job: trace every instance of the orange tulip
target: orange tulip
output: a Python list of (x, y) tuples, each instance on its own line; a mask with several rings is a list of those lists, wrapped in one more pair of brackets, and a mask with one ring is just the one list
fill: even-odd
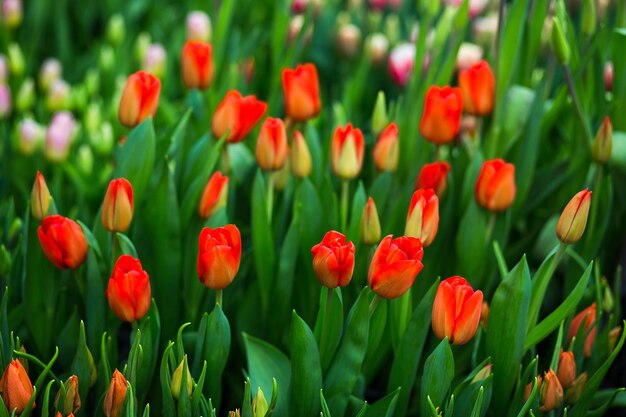
[(306, 121), (317, 116), (321, 109), (321, 105), (318, 76), (316, 68), (312, 63), (298, 65), (295, 69), (283, 68), (282, 77), (282, 81), (285, 100), (285, 112), (287, 117), (295, 121)]
[(63, 413), (70, 415), (74, 415), (71, 413), (78, 411), (81, 407), (81, 402), (78, 389), (78, 378), (76, 375), (72, 375), (64, 384), (65, 393), (62, 404), (60, 403), (61, 399), (62, 390), (58, 391), (55, 401), (55, 408), (63, 410)]
[(40, 221), (45, 217), (48, 211), (52, 198), (46, 183), (45, 179), (41, 173), (38, 170), (35, 179), (31, 193), (31, 212), (34, 218)]
[(394, 172), (397, 168), (399, 157), (399, 133), (397, 125), (391, 122), (379, 136), (373, 150), (373, 157), (376, 168), (380, 171)]
[(348, 123), (345, 128), (337, 127), (331, 141), (331, 163), (334, 173), (342, 179), (347, 180), (357, 177), (361, 171), (363, 162), (364, 152), (364, 139), (361, 130), (357, 128), (353, 128), (351, 123)]
[(547, 412), (561, 407), (563, 403), (563, 388), (560, 383), (558, 378), (554, 371), (551, 369), (545, 373), (539, 392), (540, 398), (540, 411)]
[(463, 107), (463, 103), (462, 94), (460, 89), (447, 86), (443, 87), (431, 86), (426, 93), (424, 107), (420, 123), (420, 134), (427, 140), (437, 145), (447, 144), (454, 140), (460, 129), (461, 118)]
[(103, 409), (105, 417), (119, 417), (122, 413), (122, 408), (128, 387), (128, 383), (123, 374), (116, 369), (113, 374), (109, 387), (105, 395), (103, 405)]
[(558, 370), (557, 375), (562, 387), (566, 389), (570, 387), (573, 383), (576, 378), (577, 369), (575, 360), (573, 352), (566, 351), (566, 352), (561, 350), (558, 361)]
[(561, 215), (557, 224), (556, 233), (560, 241), (566, 244), (573, 244), (579, 241), (585, 230), (589, 212), (591, 196), (592, 192), (585, 189), (576, 194), (565, 207)]
[(313, 260), (313, 268), (316, 275), (321, 284), (328, 288), (333, 288), (346, 286), (350, 281), (353, 274), (355, 262), (355, 245), (350, 241), (346, 241), (346, 236), (336, 231), (329, 231), (325, 235), (321, 242), (312, 248)]
[(423, 268), (422, 260), (423, 256), (423, 249), (422, 244), (418, 238), (404, 236), (393, 239), (393, 235), (388, 235), (381, 241), (374, 254), (369, 268), (368, 277), (368, 281), (371, 288), (378, 296), (388, 299), (393, 299), (402, 296), (412, 285), (417, 275)]
[(439, 215), (439, 205), (438, 198), (433, 189), (421, 189), (414, 192), (410, 204), (406, 220), (405, 235), (419, 238), (424, 247), (428, 247), (434, 239), (438, 231)]
[(38, 229), (38, 236), (42, 250), (46, 256), (57, 268), (64, 269), (70, 268), (74, 269), (81, 265), (85, 260), (87, 255), (88, 245), (84, 234), (80, 225), (68, 218), (58, 215), (46, 216)]
[(515, 180), (515, 168), (513, 164), (507, 163), (501, 159), (487, 160), (482, 165), (475, 187), (475, 196), (478, 204), (490, 211), (503, 211), (512, 205), (514, 200), (516, 191)]
[(443, 161), (433, 162), (435, 163), (426, 164), (421, 168), (415, 185), (415, 189), (425, 189), (432, 188), (440, 199), (444, 195), (447, 188), (447, 175), (451, 168), (448, 162)]
[(254, 96), (247, 96), (243, 97), (239, 91), (231, 90), (226, 95), (215, 111), (212, 121), (212, 131), (215, 138), (218, 139), (227, 134), (227, 142), (233, 143), (242, 141), (260, 120), (266, 111), (268, 105), (264, 102), (259, 100)]
[(205, 187), (198, 207), (198, 213), (201, 218), (206, 219), (210, 217), (222, 207), (226, 205), (228, 194), (228, 187), (229, 177), (224, 175), (217, 170), (210, 178)]
[(300, 132), (296, 130), (293, 139), (290, 151), (290, 165), (292, 174), (298, 178), (305, 178), (312, 172), (312, 162), (310, 152), (304, 136)]
[(572, 339), (578, 334), (581, 325), (584, 325), (583, 337), (586, 335), (584, 346), (584, 354), (587, 358), (591, 357), (591, 350), (595, 340), (596, 330), (597, 329), (595, 324), (596, 318), (596, 305), (595, 301), (592, 305), (586, 308), (573, 318), (572, 322), (571, 322), (568, 334), (568, 343), (571, 343)]
[(214, 69), (212, 53), (212, 47), (210, 43), (198, 40), (188, 40), (185, 44), (182, 50), (181, 61), (183, 82), (188, 89), (194, 88), (205, 89), (209, 87), (212, 82)]
[(158, 107), (161, 84), (159, 79), (153, 75), (144, 71), (139, 71), (129, 76), (122, 93), (119, 105), (119, 119), (122, 125), (128, 128), (131, 128), (139, 124), (149, 116), (154, 116)]
[(241, 238), (239, 230), (235, 225), (230, 224), (225, 226), (212, 229), (208, 227), (203, 228), (200, 234), (199, 241), (199, 249), (197, 261), (197, 270), (200, 281), (208, 288), (218, 290), (226, 288), (234, 279), (239, 269), (241, 258)]
[(459, 276), (453, 276), (441, 282), (437, 291), (433, 305), (432, 316), (432, 324), (433, 330), (436, 336), (441, 339), (448, 337), (449, 342), (457, 345), (461, 345), (466, 343), (472, 339), (477, 330), (481, 316), (483, 297), (482, 291), (478, 290), (474, 291), (470, 284), (463, 278)]
[(106, 229), (112, 232), (125, 232), (129, 227), (133, 216), (134, 206), (134, 195), (131, 183), (126, 178), (118, 178), (110, 181), (102, 206), (101, 217), (102, 223)]
[(8, 365), (4, 371), (0, 380), (0, 390), (4, 404), (10, 415), (14, 409), (17, 415), (21, 414), (25, 409), (34, 391), (33, 386), (24, 368), (19, 360), (13, 359)]
[(150, 308), (151, 298), (151, 288), (148, 274), (143, 270), (140, 261), (129, 255), (121, 255), (116, 262), (111, 275), (105, 295), (113, 312), (123, 321), (133, 322), (144, 317)]
[(270, 171), (275, 171), (280, 169), (285, 165), (289, 151), (287, 139), (287, 134), (284, 122), (281, 119), (268, 117), (261, 127), (258, 138), (256, 147), (255, 156), (258, 164), (263, 170)]
[(495, 79), (492, 69), (486, 61), (482, 60), (477, 63), (464, 70), (460, 71), (458, 78), (463, 97), (463, 104), (464, 108), (468, 113), (483, 116), (487, 115), (491, 113), (494, 105)]

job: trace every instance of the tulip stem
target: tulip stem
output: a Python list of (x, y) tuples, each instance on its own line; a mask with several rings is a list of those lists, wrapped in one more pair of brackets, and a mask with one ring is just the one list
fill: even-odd
[(589, 129), (582, 106), (578, 97), (574, 83), (572, 74), (569, 65), (563, 65), (564, 75), (568, 89), (570, 95), (572, 99), (576, 113), (586, 137), (588, 143), (592, 143), (593, 138)]
[(495, 225), (497, 217), (496, 213), (491, 212), (489, 218), (486, 230), (486, 240), (485, 238), (486, 243), (489, 243), (492, 239), (493, 232)]
[(223, 290), (219, 289), (217, 289), (215, 294), (216, 300), (216, 305), (218, 305), (222, 306), (223, 298)]
[(376, 294), (375, 294), (373, 299), (371, 301), (369, 307), (369, 317), (371, 318), (373, 315), (380, 302), (381, 298), (381, 297)]
[(342, 187), (341, 202), (340, 208), (341, 212), (340, 211), (341, 218), (340, 216), (341, 222), (341, 228), (342, 232), (345, 232), (347, 227), (348, 213), (349, 188), (349, 181), (345, 179), (342, 183)]
[(74, 277), (80, 294), (83, 299), (85, 299), (85, 284), (81, 278), (80, 273), (79, 275), (78, 269), (74, 269), (73, 272)]
[(326, 298), (324, 309), (324, 315), (322, 323), (322, 329), (319, 343), (320, 349), (323, 345), (328, 343), (327, 338), (328, 340), (328, 333), (330, 325), (330, 312), (331, 308), (330, 305), (332, 301), (334, 289), (327, 287)]
[(266, 201), (267, 205), (267, 211), (268, 221), (270, 225), (272, 223), (273, 211), (274, 189), (275, 177), (275, 172), (268, 172), (267, 193)]

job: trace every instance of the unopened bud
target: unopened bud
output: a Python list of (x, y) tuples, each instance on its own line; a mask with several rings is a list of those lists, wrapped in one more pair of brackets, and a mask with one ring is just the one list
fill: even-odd
[(605, 312), (609, 313), (613, 310), (614, 304), (614, 298), (613, 293), (606, 278), (604, 276), (601, 278), (601, 282), (603, 291), (603, 298), (602, 307)]
[(389, 70), (393, 81), (401, 87), (405, 87), (408, 83), (414, 71), (415, 58), (416, 54), (416, 48), (414, 44), (410, 43), (403, 43), (395, 46), (391, 51), (389, 57)]
[(613, 132), (612, 124), (610, 119), (607, 115), (604, 119), (602, 124), (596, 134), (592, 147), (592, 156), (595, 161), (602, 164), (609, 160), (612, 152)]
[(32, 119), (25, 119), (20, 122), (18, 129), (18, 143), (20, 152), (25, 155), (31, 155), (36, 149), (42, 145), (45, 133), (43, 128)]
[(489, 304), (485, 301), (484, 300), (481, 307), (481, 311), (480, 322), (484, 329), (487, 329), (487, 326), (490, 309)]
[(399, 42), (401, 38), (401, 23), (399, 18), (397, 14), (393, 13), (386, 16), (384, 23), (384, 32), (388, 39), (391, 44), (395, 44)]
[(566, 398), (566, 402), (570, 404), (576, 404), (580, 398), (586, 386), (588, 377), (587, 372), (584, 372), (578, 376), (573, 382), (569, 389), (567, 389)]
[(62, 78), (62, 68), (61, 64), (59, 60), (55, 58), (47, 58), (43, 63), (40, 69), (39, 76), (39, 84), (43, 91), (48, 91), (51, 87), (54, 82)]
[(143, 63), (143, 69), (159, 78), (163, 78), (166, 72), (166, 64), (167, 56), (165, 48), (159, 43), (151, 44), (144, 56)]
[(263, 392), (259, 386), (256, 397), (252, 401), (252, 411), (254, 417), (264, 417), (266, 414), (269, 408), (267, 401), (264, 396)]
[(305, 178), (312, 172), (312, 162), (309, 149), (305, 139), (299, 131), (295, 131), (290, 152), (290, 165), (292, 174), (298, 178)]
[(550, 38), (552, 49), (559, 62), (563, 65), (567, 65), (569, 63), (571, 52), (562, 25), (560, 21), (557, 17), (553, 17), (552, 22), (551, 36)]
[(52, 198), (43, 175), (38, 170), (36, 176), (31, 193), (31, 212), (34, 218), (40, 221), (48, 214), (48, 212)]
[(388, 119), (386, 107), (386, 100), (384, 91), (379, 91), (376, 100), (372, 116), (372, 131), (375, 136), (378, 136), (388, 124)]
[(566, 389), (570, 387), (573, 383), (576, 378), (577, 370), (576, 363), (573, 352), (567, 351), (568, 352), (561, 351), (559, 356), (558, 363), (558, 370), (557, 375), (560, 382), (563, 388)]
[(33, 79), (27, 77), (22, 83), (17, 93), (15, 101), (16, 107), (19, 113), (23, 113), (29, 110), (34, 106), (35, 102), (35, 88)]
[(144, 57), (148, 49), (152, 43), (150, 34), (145, 32), (141, 32), (137, 37), (135, 44), (135, 49), (134, 51), (136, 60), (139, 62), (143, 62)]
[(120, 417), (122, 414), (122, 408), (128, 387), (128, 383), (123, 374), (116, 369), (111, 380), (103, 402), (104, 417)]
[(177, 401), (180, 397), (181, 392), (183, 385), (182, 379), (185, 372), (186, 376), (186, 381), (185, 385), (188, 397), (192, 395), (193, 382), (187, 362), (186, 354), (183, 359), (172, 375), (171, 382), (171, 389), (172, 395)]
[(48, 159), (54, 162), (60, 162), (66, 159), (68, 154), (71, 142), (76, 129), (73, 117), (70, 112), (61, 112), (56, 113), (49, 125), (46, 133), (45, 154)]
[(78, 149), (77, 154), (77, 158), (76, 163), (81, 172), (86, 176), (90, 176), (93, 171), (94, 160), (93, 153), (89, 145), (83, 143)]
[(585, 189), (576, 194), (570, 201), (564, 209), (557, 224), (556, 234), (561, 242), (567, 244), (573, 244), (579, 241), (585, 230), (590, 207), (591, 197), (592, 192)]
[(17, 27), (21, 24), (23, 16), (22, 4), (22, 0), (3, 0), (2, 5), (2, 18), (4, 23), (9, 29), (13, 29)]
[(70, 108), (70, 87), (68, 83), (63, 80), (58, 79), (54, 82), (48, 92), (47, 99), (46, 103), (49, 110), (54, 112), (55, 111), (65, 110)]
[(109, 72), (113, 70), (115, 66), (115, 53), (113, 49), (110, 45), (105, 45), (100, 49), (99, 60), (99, 64), (102, 70), (106, 72)]
[(584, 35), (589, 36), (593, 35), (596, 31), (597, 23), (597, 19), (596, 0), (582, 0), (581, 23), (581, 31)]
[(8, 80), (9, 76), (9, 65), (7, 57), (3, 54), (0, 54), (0, 84), (6, 84)]
[(475, 375), (471, 382), (472, 383), (483, 381), (487, 379), (492, 373), (492, 369), (493, 365), (491, 364), (487, 364)]
[(479, 63), (483, 57), (483, 49), (481, 46), (471, 43), (464, 42), (466, 43), (462, 43), (457, 54), (456, 62), (455, 66), (457, 71), (461, 71)]
[(493, 44), (497, 32), (498, 22), (498, 13), (492, 13), (492, 14), (482, 17), (475, 19), (472, 25), (473, 40), (484, 47), (487, 47)]
[(24, 74), (25, 68), (25, 62), (23, 53), (20, 47), (17, 43), (11, 43), (8, 48), (8, 52), (9, 66), (11, 73), (12, 73), (19, 77)]
[(389, 42), (386, 36), (382, 33), (374, 33), (367, 37), (366, 44), (366, 51), (371, 60), (373, 65), (378, 66), (383, 64), (386, 60), (387, 54), (389, 47)]
[(361, 241), (366, 245), (374, 245), (381, 241), (381, 226), (376, 206), (372, 197), (369, 197), (367, 202), (362, 212), (360, 228), (360, 233)]
[[(76, 375), (72, 375), (64, 384), (64, 388), (59, 390), (55, 400), (55, 408), (62, 411), (62, 415), (66, 415), (77, 412), (81, 407), (81, 402), (78, 389), (78, 378)], [(65, 394), (62, 396), (64, 390)]]
[(604, 67), (604, 74), (603, 72), (605, 90), (608, 91), (612, 91), (613, 86), (614, 70), (613, 64), (611, 61), (607, 61)]
[(621, 334), (622, 329), (621, 326), (617, 326), (615, 327), (609, 331), (608, 338), (608, 344), (609, 352), (611, 352), (614, 350), (618, 340)]
[(125, 29), (125, 24), (124, 19), (122, 15), (118, 13), (112, 16), (108, 22), (107, 31), (107, 38), (109, 42), (113, 45), (117, 45), (121, 44), (124, 39), (126, 30)]
[(563, 403), (563, 389), (557, 376), (551, 368), (549, 371), (544, 374), (543, 382), (542, 382), (540, 390), (540, 410), (545, 412), (560, 408)]
[(348, 59), (354, 58), (358, 55), (361, 41), (361, 30), (355, 25), (350, 23), (340, 26), (337, 33), (336, 44), (340, 55)]
[(212, 28), (211, 21), (208, 15), (201, 11), (192, 11), (187, 15), (186, 22), (186, 32), (187, 40), (198, 40), (206, 42), (211, 42)]

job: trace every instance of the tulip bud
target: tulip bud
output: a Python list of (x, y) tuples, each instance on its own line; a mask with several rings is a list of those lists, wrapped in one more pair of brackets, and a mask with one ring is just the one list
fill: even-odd
[(447, 175), (452, 167), (445, 161), (440, 161), (429, 164), (425, 164), (421, 169), (416, 180), (415, 189), (427, 189), (429, 188), (433, 189), (439, 198), (443, 197), (447, 188)]
[(116, 369), (114, 372), (104, 399), (103, 405), (104, 417), (120, 417), (122, 414), (122, 407), (127, 393), (128, 383), (124, 377), (124, 375)]
[[(81, 407), (81, 400), (79, 395), (78, 376), (73, 375), (64, 382), (64, 387), (58, 391), (54, 404), (56, 409), (61, 410), (64, 416), (77, 412)], [(63, 391), (64, 393), (63, 398), (62, 398)]]
[[(305, 21), (305, 17), (299, 13), (298, 15), (292, 16), (289, 21), (287, 36), (287, 44), (289, 45), (297, 40), (304, 26)], [(309, 39), (312, 34), (310, 25), (306, 32), (304, 35), (304, 42), (308, 44)]]
[(260, 387), (258, 387), (258, 391), (256, 397), (253, 398), (252, 403), (252, 411), (254, 417), (265, 417), (266, 414), (269, 408), (268, 404)]
[(540, 411), (547, 412), (561, 407), (563, 403), (563, 389), (558, 378), (552, 369), (544, 374), (543, 382), (542, 382), (539, 394), (540, 396)]
[(421, 135), (427, 140), (436, 145), (440, 145), (449, 143), (453, 141), (459, 132), (462, 112), (463, 108), (463, 99), (461, 90), (459, 88), (431, 86), (426, 93), (423, 111), (419, 126)]
[(94, 160), (93, 152), (91, 148), (88, 144), (83, 144), (78, 147), (75, 164), (79, 169), (81, 173), (88, 177), (92, 174), (93, 170)]
[(480, 382), (486, 380), (492, 373), (493, 364), (487, 364), (475, 375), (471, 382), (472, 383)]
[(38, 124), (32, 119), (25, 119), (20, 122), (18, 129), (19, 150), (25, 155), (31, 155), (35, 150), (37, 148), (41, 146), (43, 142), (45, 133), (43, 127)]
[(592, 305), (586, 308), (573, 318), (568, 333), (568, 343), (570, 343), (574, 337), (578, 335), (581, 325), (585, 324), (582, 332), (584, 338), (586, 334), (584, 346), (584, 354), (587, 358), (591, 357), (591, 351), (595, 338), (597, 328), (595, 323), (596, 319), (596, 305), (595, 301)]
[(471, 43), (462, 43), (459, 48), (456, 59), (455, 67), (457, 71), (465, 70), (471, 67), (476, 65), (481, 62), (484, 54), (483, 49), (481, 46)]
[(338, 30), (336, 40), (336, 46), (341, 56), (348, 59), (353, 59), (358, 55), (361, 41), (361, 30), (356, 25), (349, 23), (350, 24), (341, 25)]
[(311, 250), (313, 257), (313, 268), (316, 275), (321, 284), (328, 288), (333, 288), (346, 286), (350, 281), (353, 274), (355, 262), (354, 256), (355, 250), (355, 245), (350, 241), (346, 241), (346, 236), (336, 231), (329, 231), (325, 235), (320, 243), (314, 246)]
[(312, 172), (312, 162), (309, 149), (305, 139), (299, 131), (295, 131), (290, 151), (290, 165), (292, 174), (298, 178), (305, 178)]
[(58, 80), (54, 81), (48, 92), (46, 99), (46, 103), (47, 107), (50, 111), (57, 111), (71, 108), (70, 107), (70, 93), (71, 93), (69, 84), (63, 80)]
[(303, 122), (315, 117), (321, 112), (321, 101), (320, 97), (318, 76), (316, 67), (310, 63), (298, 65), (295, 69), (286, 68), (282, 72), (282, 81), (285, 105), (285, 115), (290, 119)]
[(233, 411), (229, 411), (229, 413), (228, 417), (241, 417), (240, 411), (241, 410), (237, 409)]
[(463, 70), (459, 74), (459, 84), (463, 96), (464, 108), (468, 113), (483, 116), (490, 114), (493, 108), (495, 91), (495, 77), (489, 65), (486, 61), (481, 60), (477, 63)]
[(559, 62), (563, 65), (568, 65), (571, 53), (570, 48), (568, 44), (567, 39), (564, 33), (561, 22), (557, 17), (553, 17), (551, 35), (550, 40), (553, 51)]
[(579, 241), (585, 230), (590, 207), (592, 192), (586, 189), (576, 194), (565, 207), (558, 221), (556, 231), (557, 236), (562, 243), (569, 244), (573, 244)]
[(133, 216), (134, 206), (134, 195), (131, 183), (126, 178), (119, 178), (110, 181), (109, 185), (102, 204), (101, 217), (102, 223), (106, 229), (112, 232), (125, 232), (129, 227)]
[(612, 152), (613, 132), (612, 124), (610, 118), (606, 116), (603, 121), (603, 122), (596, 135), (592, 147), (592, 156), (595, 161), (602, 164), (609, 160)]
[(592, 35), (596, 32), (597, 23), (597, 19), (596, 0), (582, 0), (581, 23), (581, 32), (588, 37)]
[(331, 163), (334, 173), (341, 178), (347, 180), (356, 178), (360, 173), (362, 168), (364, 153), (364, 142), (363, 135), (360, 129), (352, 127), (352, 123), (348, 123), (345, 128), (337, 127), (331, 141)]
[(17, 93), (16, 100), (15, 99), (17, 109), (21, 114), (29, 110), (34, 106), (35, 102), (35, 88), (34, 81), (30, 78), (26, 78), (22, 83)]
[(275, 171), (279, 170), (285, 165), (288, 155), (289, 150), (287, 142), (287, 133), (284, 123), (281, 119), (268, 117), (262, 125), (258, 136), (255, 154), (257, 162), (260, 168), (266, 171)]
[(20, 47), (17, 43), (11, 43), (8, 47), (8, 51), (9, 67), (11, 72), (18, 77), (23, 76), (25, 69), (25, 62), (23, 53)]
[(372, 116), (372, 131), (375, 136), (378, 136), (387, 125), (388, 123), (388, 119), (386, 107), (386, 102), (385, 95), (384, 91), (379, 91), (376, 100)]
[(45, 149), (45, 156), (50, 160), (54, 162), (63, 162), (67, 157), (69, 150), (76, 128), (74, 119), (71, 113), (63, 111), (57, 113), (54, 115), (46, 132)]
[(405, 87), (409, 82), (413, 74), (415, 61), (416, 51), (415, 45), (411, 43), (401, 43), (392, 49), (389, 56), (389, 70), (392, 79), (399, 87)]
[(487, 326), (490, 309), (489, 304), (485, 301), (484, 300), (482, 304), (481, 311), (480, 322), (484, 329), (487, 329)]
[(586, 386), (587, 382), (588, 376), (587, 372), (583, 372), (575, 379), (569, 389), (567, 389), (566, 395), (566, 399), (567, 403), (572, 404), (576, 404), (580, 398)]
[(214, 112), (211, 125), (213, 135), (217, 140), (226, 135), (227, 142), (234, 143), (242, 141), (254, 127), (266, 112), (267, 108), (267, 104), (259, 100), (254, 96), (242, 96), (240, 91), (232, 90), (227, 93)]
[(0, 85), (0, 119), (4, 119), (10, 114), (12, 107), (11, 97), (11, 93), (8, 85)]
[(609, 331), (608, 338), (608, 344), (609, 352), (612, 352), (614, 349), (621, 334), (622, 329), (621, 326), (616, 326)]
[(609, 61), (605, 63), (603, 76), (604, 74), (604, 82), (605, 90), (608, 91), (612, 91), (613, 85), (614, 71), (613, 62)]
[(131, 128), (141, 123), (148, 116), (154, 117), (158, 107), (161, 84), (160, 80), (153, 75), (143, 71), (139, 71), (129, 76), (120, 99), (119, 108), (119, 120), (126, 128)]
[(151, 288), (148, 274), (142, 268), (141, 262), (137, 259), (129, 255), (121, 255), (116, 262), (112, 271), (105, 294), (112, 310), (121, 320), (132, 323), (142, 318), (147, 314), (151, 304)]
[(191, 11), (186, 18), (186, 34), (187, 40), (195, 40), (199, 41), (210, 42), (212, 33), (212, 28), (211, 21), (208, 15), (201, 11)]
[(417, 275), (422, 269), (423, 248), (419, 238), (408, 237), (404, 236), (393, 239), (393, 235), (388, 235), (381, 241), (376, 250), (371, 261), (368, 273), (368, 282), (371, 289), (379, 296), (386, 299), (392, 299), (400, 297), (410, 289)]
[(558, 363), (558, 370), (557, 375), (559, 380), (561, 384), (564, 389), (568, 389), (573, 383), (576, 378), (576, 363), (573, 352), (567, 351), (561, 351), (559, 356)]
[(2, 7), (2, 16), (4, 24), (10, 29), (14, 29), (20, 25), (23, 17), (22, 2), (21, 0), (3, 0)]
[(230, 224), (223, 227), (219, 227), (214, 229), (207, 227), (203, 228), (200, 234), (199, 241), (199, 247), (197, 261), (197, 272), (200, 280), (207, 288), (217, 290), (226, 288), (234, 279), (239, 269), (241, 260), (241, 237), (239, 229), (234, 224)]
[(480, 206), (490, 211), (495, 212), (503, 211), (512, 205), (516, 194), (515, 175), (515, 168), (513, 164), (507, 163), (503, 159), (486, 160), (482, 165), (475, 187), (475, 197)]
[(405, 236), (416, 237), (420, 239), (424, 247), (428, 247), (432, 242), (437, 234), (439, 219), (439, 205), (437, 196), (432, 189), (420, 189), (415, 191), (412, 197), (406, 220), (405, 232)]
[(135, 57), (138, 62), (142, 62), (146, 54), (148, 49), (152, 43), (150, 34), (145, 32), (141, 32), (137, 37), (135, 43), (134, 49)]
[(183, 81), (187, 89), (195, 88), (204, 89), (209, 87), (213, 79), (214, 68), (211, 44), (201, 41), (189, 41), (188, 39), (183, 48), (181, 58), (181, 62)]
[(441, 339), (448, 337), (449, 342), (458, 345), (464, 344), (471, 340), (476, 332), (480, 321), (483, 298), (483, 294), (480, 290), (474, 291), (470, 284), (463, 278), (459, 276), (454, 276), (441, 282), (437, 291), (433, 305), (432, 316), (432, 324), (433, 330), (436, 336)]
[(103, 45), (100, 49), (98, 59), (101, 70), (106, 73), (109, 73), (113, 71), (116, 65), (116, 59), (115, 52), (112, 46), (108, 45)]
[(0, 54), (0, 84), (7, 84), (9, 76), (9, 63), (7, 58), (4, 54)]
[(198, 214), (202, 219), (206, 219), (210, 217), (221, 208), (226, 205), (228, 196), (228, 187), (229, 177), (221, 174), (221, 172), (217, 171), (211, 176), (205, 187), (198, 207)]
[(113, 129), (111, 123), (107, 122), (103, 122), (99, 127), (97, 131), (92, 133), (89, 137), (89, 141), (94, 150), (99, 153), (104, 155), (108, 155), (112, 150), (114, 144)]
[(394, 172), (397, 168), (399, 157), (399, 132), (396, 124), (392, 122), (380, 135), (377, 142), (374, 147), (373, 152), (373, 157), (376, 168), (380, 171)]
[(379, 242), (381, 238), (381, 227), (376, 206), (372, 197), (369, 197), (362, 213), (360, 225), (360, 237), (362, 242), (366, 245), (373, 245)]
[(186, 375), (186, 389), (188, 397), (192, 395), (193, 383), (192, 377), (188, 366), (187, 357), (188, 356), (184, 355), (183, 359), (172, 375), (170, 384), (171, 388), (172, 395), (177, 401), (180, 397), (181, 392), (183, 385), (182, 377), (184, 372)]
[(118, 13), (112, 16), (109, 21), (107, 27), (107, 40), (113, 45), (120, 45), (124, 39), (126, 30), (123, 16)]
[(142, 63), (142, 69), (147, 72), (154, 75), (158, 78), (162, 78), (165, 76), (167, 65), (167, 54), (165, 49), (160, 43), (156, 43), (150, 45), (146, 51), (143, 58)]
[(366, 51), (371, 60), (373, 65), (378, 66), (382, 65), (385, 61), (389, 47), (389, 42), (386, 36), (382, 33), (372, 33), (366, 40)]
[(75, 269), (85, 261), (87, 255), (88, 245), (84, 234), (80, 225), (68, 218), (58, 215), (49, 215), (43, 219), (42, 223), (39, 227), (37, 232), (41, 247), (46, 257), (59, 269)]
[(62, 75), (62, 68), (61, 64), (59, 60), (55, 58), (47, 58), (43, 63), (40, 69), (39, 76), (39, 84), (43, 91), (48, 91), (54, 82), (61, 79)]
[[(26, 408), (30, 399), (34, 392), (33, 386), (24, 368), (19, 360), (13, 359), (7, 366), (0, 380), (0, 390), (4, 404), (9, 414), (15, 412), (16, 415), (21, 414)], [(33, 402), (33, 409), (35, 405)]]
[(46, 183), (45, 179), (41, 173), (38, 170), (36, 176), (31, 193), (31, 212), (34, 218), (41, 221), (47, 214), (52, 198)]
[(487, 47), (493, 44), (497, 32), (498, 22), (498, 13), (493, 13), (484, 17), (480, 17), (475, 19), (472, 25), (473, 40), (484, 47)]

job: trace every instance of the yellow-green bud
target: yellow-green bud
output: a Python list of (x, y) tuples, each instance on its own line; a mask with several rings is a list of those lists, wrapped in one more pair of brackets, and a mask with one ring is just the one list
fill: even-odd
[(362, 212), (360, 229), (361, 241), (366, 245), (373, 245), (381, 241), (381, 228), (376, 206), (373, 199), (370, 196)]
[(372, 131), (374, 134), (374, 136), (378, 136), (388, 124), (388, 119), (386, 107), (386, 100), (385, 95), (383, 91), (379, 91), (377, 97), (374, 108), (372, 118)]
[(18, 77), (24, 74), (25, 68), (25, 62), (23, 53), (20, 47), (17, 43), (11, 43), (8, 48), (8, 53), (9, 65), (10, 71)]
[(592, 147), (592, 156), (595, 161), (602, 164), (609, 160), (612, 154), (613, 132), (612, 124), (609, 116), (605, 117), (601, 126), (597, 132)]
[(582, 6), (581, 19), (581, 31), (584, 35), (591, 36), (596, 31), (597, 23), (597, 19), (596, 0), (583, 0)]
[(183, 370), (186, 375), (186, 389), (188, 396), (191, 396), (193, 385), (193, 381), (188, 367), (186, 354), (183, 359), (179, 365), (174, 372), (171, 379), (171, 392), (173, 397), (177, 400), (179, 399), (182, 387)]
[(23, 82), (18, 91), (16, 98), (16, 106), (17, 110), (21, 113), (25, 112), (33, 107), (35, 100), (35, 95), (34, 82), (32, 78), (26, 78)]
[(264, 417), (267, 412), (269, 408), (268, 404), (260, 387), (258, 389), (257, 395), (252, 401), (252, 409), (254, 417)]
[(570, 57), (571, 52), (564, 32), (561, 23), (559, 19), (553, 16), (552, 28), (551, 33), (551, 45), (554, 53), (558, 60), (562, 65), (566, 65), (569, 63)]
[(123, 18), (120, 14), (116, 14), (111, 17), (108, 23), (107, 30), (107, 38), (109, 42), (113, 45), (117, 45), (121, 44), (124, 39), (125, 35), (125, 23)]

